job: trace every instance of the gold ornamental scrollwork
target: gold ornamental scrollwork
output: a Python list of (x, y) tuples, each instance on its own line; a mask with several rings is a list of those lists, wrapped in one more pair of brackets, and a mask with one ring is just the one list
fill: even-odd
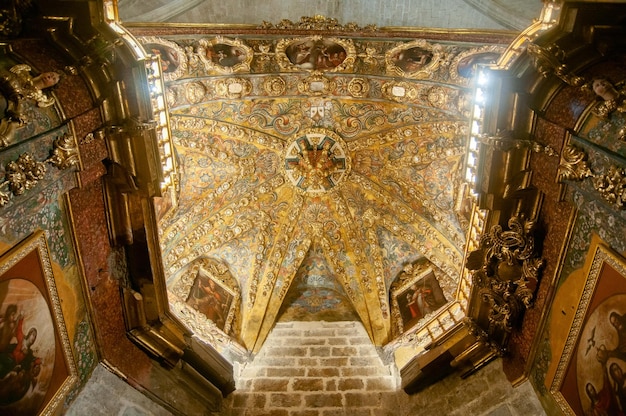
[(350, 95), (356, 98), (366, 97), (369, 92), (370, 88), (369, 82), (363, 78), (353, 78), (348, 84), (348, 91)]
[(278, 76), (272, 76), (265, 79), (263, 83), (263, 87), (266, 93), (271, 96), (281, 96), (285, 93), (286, 89), (286, 82), (282, 77)]
[(221, 98), (235, 99), (244, 97), (248, 95), (252, 92), (252, 85), (250, 81), (242, 78), (229, 78), (225, 79), (221, 79), (216, 81), (214, 85), (214, 93), (216, 97)]
[(532, 305), (534, 293), (539, 279), (539, 270), (544, 266), (544, 260), (537, 255), (534, 236), (535, 222), (516, 216), (509, 218), (508, 224), (509, 230), (503, 230), (502, 226), (497, 224), (492, 227), (489, 232), (481, 236), (479, 248), (470, 253), (465, 266), (471, 271), (475, 289), (478, 293), (480, 299), (489, 306), (489, 335), (504, 334), (505, 341), (524, 310)]
[(73, 136), (66, 133), (53, 141), (53, 148), (51, 156), (47, 161), (58, 169), (63, 170), (79, 164), (79, 157), (78, 148), (75, 140)]
[(188, 63), (187, 56), (183, 48), (176, 43), (162, 38), (153, 37), (139, 37), (138, 39), (148, 54), (155, 56), (159, 56), (160, 60), (162, 75), (164, 81), (172, 81), (180, 78), (188, 72)]
[(599, 175), (594, 178), (594, 187), (601, 195), (605, 200), (619, 209), (626, 209), (626, 169), (611, 166), (606, 174)]
[(581, 149), (568, 144), (563, 151), (558, 169), (558, 182), (561, 183), (566, 180), (581, 181), (593, 175), (588, 164), (586, 153)]
[(351, 22), (344, 25), (340, 24), (337, 19), (332, 18), (328, 18), (322, 15), (316, 15), (312, 17), (308, 16), (301, 17), (299, 22), (294, 22), (285, 18), (278, 23), (274, 24), (266, 21), (258, 28), (262, 29), (283, 30), (318, 30), (327, 32), (330, 31), (368, 32), (378, 31), (376, 25), (371, 24), (363, 27)]
[(298, 84), (298, 91), (302, 94), (312, 96), (318, 96), (327, 95), (334, 91), (336, 87), (336, 83), (326, 77), (320, 72), (314, 72), (309, 76), (302, 80)]
[(388, 82), (382, 85), (382, 93), (385, 98), (402, 103), (410, 102), (415, 100), (418, 96), (418, 92), (415, 86), (410, 83), (403, 81), (399, 82)]

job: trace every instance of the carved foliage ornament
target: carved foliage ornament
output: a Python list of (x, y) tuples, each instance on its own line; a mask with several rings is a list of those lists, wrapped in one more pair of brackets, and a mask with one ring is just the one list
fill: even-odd
[(376, 31), (377, 29), (376, 25), (368, 25), (364, 27), (361, 27), (354, 23), (349, 23), (342, 25), (338, 23), (337, 19), (329, 18), (322, 15), (316, 15), (312, 17), (305, 16), (301, 17), (299, 22), (292, 22), (291, 20), (285, 19), (276, 24), (264, 21), (260, 29), (267, 29), (292, 30), (310, 30), (333, 31), (351, 31), (355, 32), (372, 31)]
[(602, 175), (597, 176), (594, 181), (594, 187), (601, 194), (604, 199), (615, 206), (619, 209), (626, 209), (626, 170), (615, 166), (611, 166), (608, 172)]
[(558, 181), (561, 182), (565, 180), (574, 180), (579, 181), (591, 176), (592, 174), (587, 161), (587, 156), (583, 150), (571, 145), (567, 145), (562, 152), (560, 164), (558, 168)]
[(535, 223), (520, 217), (511, 217), (508, 222), (509, 230), (505, 232), (499, 224), (492, 227), (490, 231), (480, 237), (480, 246), (468, 256), (466, 267), (473, 272), (474, 285), (482, 301), (489, 304), (489, 333), (493, 334), (497, 329), (509, 334), (517, 320), (521, 315), (524, 309), (531, 306), (535, 289), (539, 278), (539, 270), (545, 261), (537, 256), (533, 234)]
[[(51, 155), (48, 159), (41, 161), (35, 160), (33, 156), (27, 153), (21, 154), (17, 160), (6, 163), (4, 180), (0, 185), (0, 207), (4, 206), (11, 200), (11, 195), (15, 196), (19, 196), (24, 194), (26, 190), (33, 188), (38, 182), (44, 178), (47, 170), (45, 164), (48, 163), (59, 169), (63, 170), (79, 164), (79, 158), (77, 146), (73, 136), (65, 134), (54, 140)], [(4, 192), (1, 190), (7, 188), (9, 192)]]

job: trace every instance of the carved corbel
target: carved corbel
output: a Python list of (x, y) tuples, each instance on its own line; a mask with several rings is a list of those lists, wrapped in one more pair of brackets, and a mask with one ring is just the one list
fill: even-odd
[(563, 151), (558, 169), (558, 182), (561, 183), (566, 180), (581, 181), (588, 177), (593, 176), (592, 172), (588, 165), (586, 153), (583, 150), (568, 144)]
[(537, 71), (546, 79), (553, 74), (570, 86), (580, 86), (584, 84), (585, 80), (573, 73), (567, 65), (563, 63), (565, 58), (565, 54), (561, 48), (554, 44), (544, 47), (532, 43), (528, 45), (527, 50), (533, 59), (532, 62)]
[(478, 306), (480, 315), (487, 321), (487, 333), (491, 338), (499, 339), (501, 344), (505, 345), (511, 332), (521, 317), (524, 311), (532, 305), (534, 293), (539, 279), (539, 271), (545, 261), (537, 256), (534, 237), (535, 221), (526, 220), (522, 217), (514, 216), (509, 219), (508, 224), (509, 230), (505, 231), (500, 224), (494, 225), (489, 231), (480, 238), (480, 247), (469, 254), (466, 266), (472, 273), (475, 293), (483, 306)]

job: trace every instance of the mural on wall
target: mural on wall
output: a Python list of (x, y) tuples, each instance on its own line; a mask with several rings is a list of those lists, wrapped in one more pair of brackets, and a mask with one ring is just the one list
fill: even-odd
[(177, 43), (164, 39), (156, 37), (140, 37), (138, 39), (148, 54), (160, 57), (161, 66), (161, 70), (163, 74), (163, 81), (169, 81), (176, 80), (185, 74), (187, 70), (187, 61), (185, 52)]
[(0, 412), (13, 415), (53, 414), (78, 379), (61, 310), (44, 233), (39, 231), (0, 258), (0, 311), (1, 315), (0, 338)]
[(343, 71), (351, 69), (355, 59), (355, 50), (353, 42), (349, 39), (327, 38), (317, 36), (313, 37), (296, 39), (283, 39), (279, 41), (276, 47), (276, 53), (279, 65), (283, 68), (292, 70)]
[(425, 78), (432, 74), (440, 65), (442, 56), (442, 49), (440, 45), (431, 44), (423, 40), (419, 40), (399, 45), (387, 51), (385, 55), (385, 59), (388, 73), (408, 78)]
[(217, 37), (210, 40), (204, 39), (199, 40), (197, 50), (198, 57), (203, 63), (207, 71), (215, 71), (219, 73), (225, 73), (250, 72), (250, 64), (253, 58), (253, 52), (251, 48), (246, 45), (242, 41), (237, 39), (233, 40), (227, 38)]
[(574, 320), (570, 329), (552, 385), (551, 390), (558, 404), (566, 414), (577, 415), (621, 415), (626, 402), (626, 397), (624, 388), (626, 367), (626, 260), (613, 252), (602, 242), (598, 241), (592, 245), (588, 254), (589, 264), (586, 274), (586, 280)]

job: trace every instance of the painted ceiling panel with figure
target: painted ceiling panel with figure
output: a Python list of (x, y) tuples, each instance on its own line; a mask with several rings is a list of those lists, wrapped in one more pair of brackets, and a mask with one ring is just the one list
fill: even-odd
[[(164, 59), (168, 59), (165, 80), (171, 130), (180, 175), (178, 205), (160, 220), (160, 236), (169, 288), (180, 287), (180, 279), (187, 279), (189, 265), (201, 259), (213, 259), (226, 267), (242, 298), (235, 310), (233, 338), (248, 350), (257, 350), (277, 320), (361, 320), (376, 345), (384, 345), (396, 335), (390, 292), (392, 285), (407, 265), (423, 261), (438, 272), (430, 277), (442, 291), (441, 299), (453, 299), (465, 243), (465, 221), (456, 211), (468, 129), (472, 90), (469, 70), (458, 68), (468, 57), (489, 55), (491, 61), (503, 50), (497, 44), (486, 46), (472, 42), (380, 39), (357, 39), (315, 36), (277, 38), (255, 35), (231, 37), (165, 37), (139, 37)], [(317, 56), (303, 65), (297, 54)]]

